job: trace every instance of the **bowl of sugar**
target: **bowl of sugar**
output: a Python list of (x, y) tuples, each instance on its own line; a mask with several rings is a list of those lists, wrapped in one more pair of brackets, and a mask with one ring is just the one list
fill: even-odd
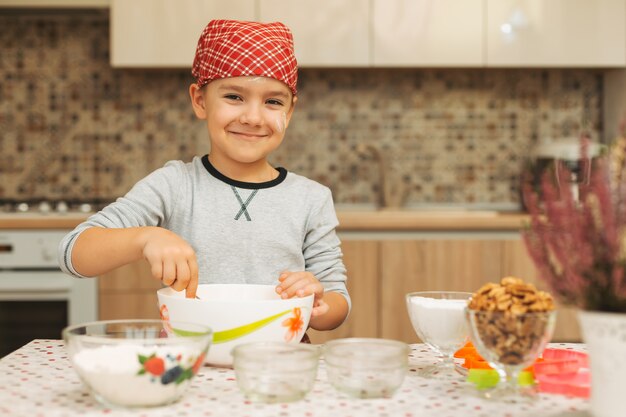
[(454, 353), (464, 345), (469, 340), (469, 331), (465, 316), (465, 309), (473, 293), (467, 292), (440, 291), (425, 291), (406, 294), (406, 303), (411, 323), (418, 337), (433, 351), (439, 356), (440, 360), (437, 364), (420, 369), (417, 374), (424, 377), (438, 379), (445, 379), (451, 376), (461, 378), (456, 369), (454, 358)]
[(209, 327), (192, 323), (175, 323), (158, 320), (112, 320), (80, 324), (66, 327), (62, 333), (73, 368), (97, 400), (109, 407), (148, 407), (170, 404), (180, 399), (201, 367), (211, 344), (213, 333)]
[(212, 345), (205, 362), (214, 366), (229, 367), (233, 365), (232, 349), (243, 343), (260, 342), (281, 342), (296, 344), (300, 342), (308, 326), (313, 306), (313, 295), (283, 299), (275, 292), (275, 285), (235, 284), (202, 284), (198, 286), (196, 299), (185, 298), (185, 291), (178, 292), (169, 287), (157, 290), (161, 318), (165, 320), (195, 322), (208, 326), (214, 331)]

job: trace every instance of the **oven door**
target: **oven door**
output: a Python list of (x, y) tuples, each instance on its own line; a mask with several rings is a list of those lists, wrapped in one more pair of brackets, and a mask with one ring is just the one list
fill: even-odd
[(79, 279), (71, 277), (58, 270), (5, 271), (0, 271), (0, 358), (34, 339), (57, 339), (61, 337), (61, 330), (68, 325), (97, 320), (97, 279)]

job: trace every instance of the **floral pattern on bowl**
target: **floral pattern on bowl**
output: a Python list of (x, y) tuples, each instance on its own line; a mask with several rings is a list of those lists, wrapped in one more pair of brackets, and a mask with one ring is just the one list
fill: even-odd
[(186, 380), (191, 378), (196, 375), (203, 362), (205, 357), (205, 353), (200, 354), (197, 358), (187, 358), (187, 362), (193, 365), (186, 367), (182, 362), (182, 354), (175, 356), (168, 353), (163, 357), (156, 354), (158, 353), (153, 353), (149, 356), (138, 354), (137, 356), (142, 368), (138, 371), (137, 375), (149, 375), (152, 382), (159, 382), (164, 385), (172, 383), (179, 384)]
[(285, 341), (288, 342), (292, 340), (300, 334), (303, 330), (304, 325), (304, 321), (302, 317), (302, 313), (301, 308), (293, 308), (293, 317), (288, 318), (283, 321), (282, 325), (288, 329), (285, 335)]

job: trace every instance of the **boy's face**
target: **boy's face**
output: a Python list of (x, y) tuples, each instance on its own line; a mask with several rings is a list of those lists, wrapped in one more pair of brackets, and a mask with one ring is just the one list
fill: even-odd
[(273, 78), (246, 76), (214, 80), (201, 89), (195, 84), (190, 85), (190, 95), (196, 116), (207, 121), (211, 147), (211, 161), (226, 164), (248, 164), (260, 161), (265, 161), (267, 156), (281, 144), (293, 111), (296, 99), (285, 84)]

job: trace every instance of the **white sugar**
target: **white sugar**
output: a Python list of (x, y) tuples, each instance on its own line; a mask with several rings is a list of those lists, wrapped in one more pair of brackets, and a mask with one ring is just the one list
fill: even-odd
[(434, 347), (442, 353), (452, 353), (463, 345), (468, 335), (468, 330), (464, 312), (464, 309), (467, 304), (467, 300), (440, 299), (421, 297), (412, 297), (410, 304), (410, 316), (417, 333), (424, 342), (429, 344)]

